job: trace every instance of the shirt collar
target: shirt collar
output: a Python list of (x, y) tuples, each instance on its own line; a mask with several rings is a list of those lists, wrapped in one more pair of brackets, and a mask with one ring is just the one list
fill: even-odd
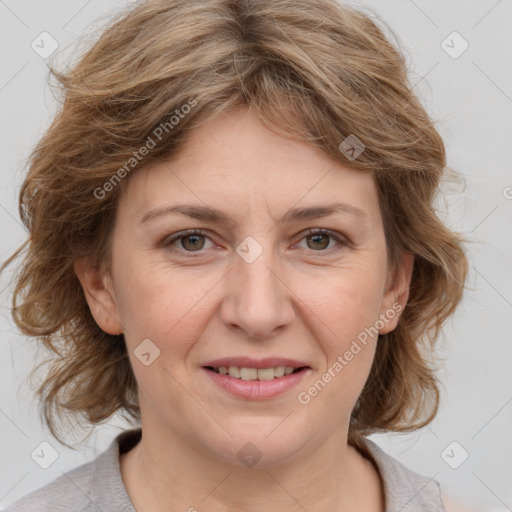
[[(446, 512), (441, 499), (440, 485), (433, 477), (429, 478), (414, 472), (386, 453), (374, 442), (366, 438), (362, 438), (362, 446), (357, 446), (363, 455), (375, 465), (383, 481), (385, 497), (385, 512), (416, 512), (420, 511), (437, 512)], [(136, 512), (128, 495), (122, 479), (119, 460), (120, 454), (128, 451), (140, 441), (142, 434), (141, 428), (121, 432), (112, 442), (108, 449), (97, 458), (93, 465), (91, 477), (91, 501), (101, 510), (108, 510), (114, 512)]]

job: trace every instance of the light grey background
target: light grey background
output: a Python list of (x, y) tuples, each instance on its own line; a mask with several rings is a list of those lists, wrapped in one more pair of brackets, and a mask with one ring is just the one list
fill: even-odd
[[(447, 223), (473, 240), (468, 250), (472, 266), (462, 307), (444, 331), (438, 347), (446, 362), (442, 370), (443, 394), (440, 414), (430, 426), (412, 434), (377, 435), (370, 437), (411, 469), (440, 481), (447, 510), (505, 511), (512, 509), (512, 342), (512, 245), (511, 228), (512, 200), (511, 145), (512, 105), (512, 30), (512, 3), (508, 0), (389, 0), (382, 2), (375, 0), (351, 4), (373, 9), (393, 28), (406, 52), (416, 90), (435, 119), (446, 142), (450, 165), (461, 171), (466, 181), (466, 189), (448, 188), (445, 202), (439, 202), (440, 214)], [(92, 37), (92, 31), (116, 9), (127, 5), (126, 1), (105, 0), (73, 1), (0, 0), (0, 42), (2, 48), (0, 74), (0, 149), (2, 157), (0, 200), (1, 229), (0, 256), (2, 262), (26, 237), (17, 212), (18, 193), (27, 156), (47, 126), (56, 107), (47, 85), (45, 62), (30, 45), (45, 30), (58, 42), (57, 61), (75, 55), (78, 40)], [(39, 419), (38, 408), (25, 379), (35, 360), (35, 342), (18, 334), (10, 317), (11, 270), (1, 277), (0, 409), (0, 507), (56, 478), (63, 472), (95, 457), (125, 425), (119, 419), (99, 428), (78, 453), (56, 443)], [(59, 456), (47, 470), (39, 467), (30, 456), (46, 440)], [(468, 50), (455, 58), (467, 41)], [(468, 459), (460, 464), (467, 451)]]

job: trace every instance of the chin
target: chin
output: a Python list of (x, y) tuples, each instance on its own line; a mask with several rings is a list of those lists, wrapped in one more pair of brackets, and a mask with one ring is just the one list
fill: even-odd
[(296, 425), (287, 424), (286, 415), (281, 418), (273, 417), (258, 421), (253, 420), (249, 421), (240, 420), (236, 426), (226, 426), (232, 437), (227, 434), (216, 442), (204, 441), (216, 457), (229, 464), (243, 467), (268, 468), (277, 466), (287, 462), (300, 453), (311, 440), (313, 433), (301, 432)]

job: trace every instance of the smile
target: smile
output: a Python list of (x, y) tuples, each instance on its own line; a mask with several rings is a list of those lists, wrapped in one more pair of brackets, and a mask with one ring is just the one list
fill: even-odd
[(295, 368), (290, 366), (281, 366), (265, 368), (240, 367), (236, 366), (221, 366), (217, 368), (213, 367), (205, 367), (208, 369), (219, 374), (246, 381), (258, 380), (261, 381), (268, 381), (298, 372), (306, 367)]
[(310, 367), (304, 366), (295, 368), (282, 366), (261, 368), (230, 366), (206, 366), (201, 369), (214, 385), (215, 389), (234, 397), (252, 401), (270, 399), (282, 395), (296, 387), (313, 371)]

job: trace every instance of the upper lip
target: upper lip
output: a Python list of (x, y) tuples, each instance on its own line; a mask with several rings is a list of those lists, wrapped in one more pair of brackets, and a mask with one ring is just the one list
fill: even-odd
[(248, 357), (225, 357), (227, 358), (218, 359), (207, 362), (201, 366), (206, 367), (213, 367), (213, 368), (234, 366), (239, 367), (244, 367), (260, 369), (276, 367), (280, 366), (297, 368), (308, 367), (306, 363), (291, 359), (276, 357), (269, 357), (260, 359), (256, 359)]

